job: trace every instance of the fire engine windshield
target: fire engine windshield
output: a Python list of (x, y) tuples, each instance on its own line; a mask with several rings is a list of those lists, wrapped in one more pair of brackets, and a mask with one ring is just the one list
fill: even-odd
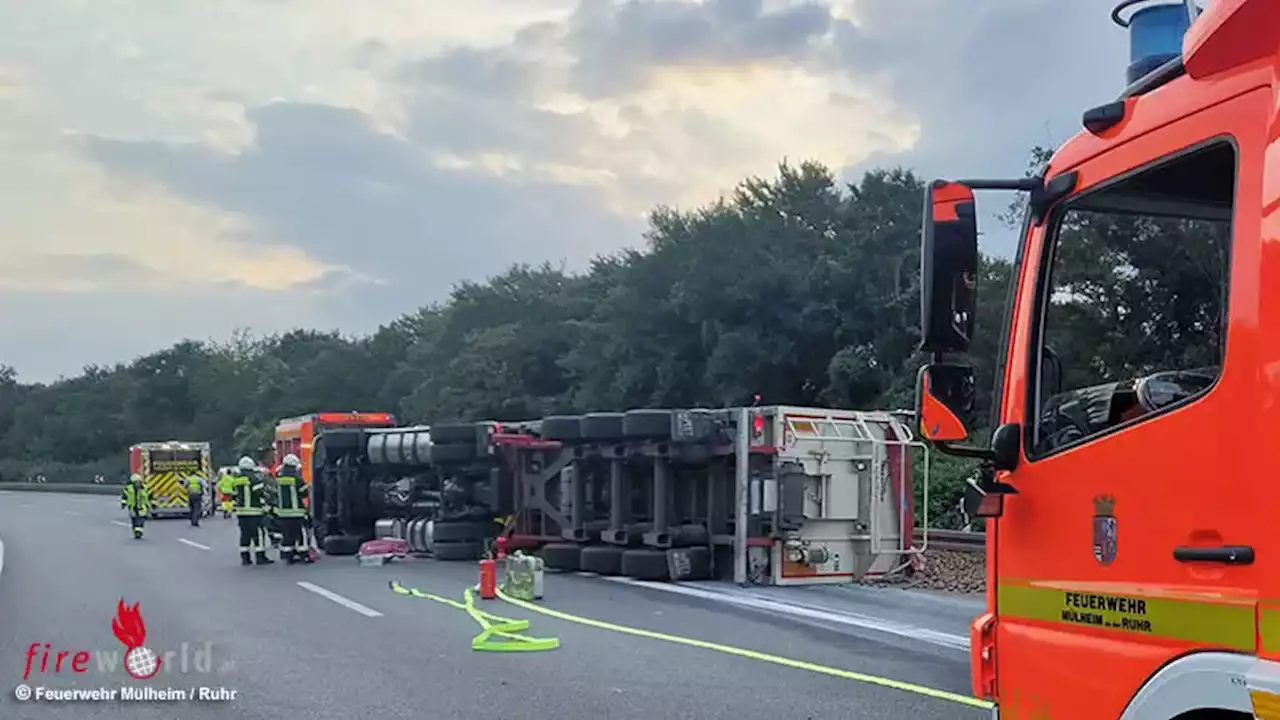
[(1054, 215), (1049, 256), (1044, 258), (1041, 313), (1032, 454), (1041, 456), (1194, 398), (1211, 388), (1218, 376), (1224, 350), (1226, 300), (1236, 159), (1233, 145), (1222, 143), (1180, 154), (1118, 182), (1069, 201)]

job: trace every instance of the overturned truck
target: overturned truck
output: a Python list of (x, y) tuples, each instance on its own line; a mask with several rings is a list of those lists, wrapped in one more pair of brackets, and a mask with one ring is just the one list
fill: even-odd
[(415, 552), (444, 560), (475, 560), (491, 550), (497, 537), (505, 537), (508, 549), (538, 550), (549, 567), (660, 581), (732, 577), (739, 582), (781, 585), (851, 582), (908, 567), (913, 558), (913, 451), (928, 453), (912, 436), (907, 418), (898, 413), (770, 406), (722, 409), (650, 409), (545, 418), (519, 423), (484, 422), (380, 429), (350, 428), (330, 430), (317, 438), (313, 461), (312, 515), (318, 538), (329, 555), (352, 554), (364, 540), (377, 537), (404, 537)]

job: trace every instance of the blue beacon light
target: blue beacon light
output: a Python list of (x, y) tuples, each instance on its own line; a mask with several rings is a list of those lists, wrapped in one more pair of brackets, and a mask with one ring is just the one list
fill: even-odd
[[(1126, 0), (1118, 5), (1112, 13), (1113, 21), (1129, 30), (1130, 48), (1130, 62), (1126, 74), (1126, 83), (1133, 83), (1181, 54), (1183, 37), (1190, 25), (1191, 19), (1190, 10), (1186, 2), (1149, 4), (1150, 0)], [(1147, 5), (1135, 11), (1126, 21), (1119, 16), (1122, 11), (1135, 5)]]

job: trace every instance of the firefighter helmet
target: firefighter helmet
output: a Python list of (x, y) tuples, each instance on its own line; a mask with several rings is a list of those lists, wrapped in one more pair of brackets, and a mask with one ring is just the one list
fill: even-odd
[(239, 459), (237, 466), (241, 471), (251, 471), (255, 469), (257, 465), (251, 457), (244, 456)]
[(302, 465), (300, 459), (294, 454), (290, 453), (290, 454), (285, 455), (282, 461), (282, 465), (286, 467), (298, 468)]
[(142, 481), (142, 476), (138, 473), (134, 473), (130, 475), (130, 481), (133, 483), (138, 483)]

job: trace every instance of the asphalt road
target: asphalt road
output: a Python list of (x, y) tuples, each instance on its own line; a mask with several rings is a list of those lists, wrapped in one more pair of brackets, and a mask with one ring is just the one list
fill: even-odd
[[(640, 637), (537, 614), (493, 600), (483, 608), (507, 617), (531, 619), (530, 635), (559, 637), (562, 647), (547, 653), (475, 653), (469, 644), (480, 628), (463, 612), (431, 601), (393, 594), (387, 580), (457, 599), (476, 576), (475, 566), (417, 560), (381, 568), (360, 568), (351, 558), (325, 558), (313, 566), (240, 567), (233, 520), (208, 519), (197, 529), (180, 520), (150, 521), (144, 541), (133, 540), (113, 497), (0, 492), (0, 692), (0, 717), (15, 720), (44, 718), (235, 719), (466, 718), (601, 720), (676, 718), (704, 720), (897, 718), (962, 720), (987, 717), (989, 712), (925, 695), (707, 649)], [(859, 598), (817, 594), (809, 617), (790, 616), (766, 605), (720, 602), (706, 597), (569, 575), (547, 576), (544, 606), (586, 618), (744, 649), (967, 695), (967, 657), (963, 650), (876, 627), (877, 603), (865, 601), (866, 621), (845, 622), (830, 612)], [(13, 689), (21, 683), (33, 688), (224, 688), (235, 696), (222, 701), (17, 701)], [(112, 634), (111, 622), (120, 599), (139, 604), (146, 626), (146, 646), (167, 657), (155, 679), (137, 683), (109, 663), (126, 649)], [(71, 661), (80, 650), (95, 654), (83, 672), (72, 672)], [(45, 643), (51, 651), (46, 673), (39, 670)], [(29, 671), (27, 655), (33, 643), (38, 651)], [(56, 670), (58, 651), (66, 652), (61, 673)]]

